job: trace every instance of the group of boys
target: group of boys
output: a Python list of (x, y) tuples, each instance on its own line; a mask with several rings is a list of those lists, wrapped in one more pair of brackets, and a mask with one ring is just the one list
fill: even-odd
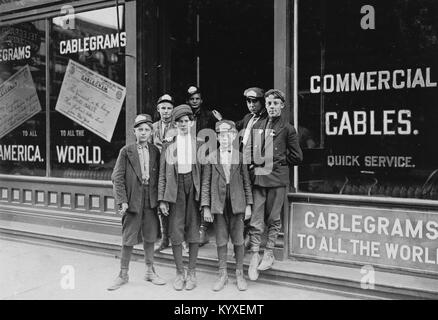
[[(112, 175), (115, 197), (122, 219), (122, 245), (120, 273), (108, 290), (114, 290), (127, 283), (130, 257), (134, 245), (143, 243), (146, 267), (145, 280), (161, 286), (167, 282), (157, 274), (153, 265), (154, 245), (161, 231), (161, 239), (158, 250), (162, 250), (171, 244), (177, 274), (173, 284), (174, 290), (193, 290), (197, 285), (196, 268), (199, 245), (205, 243), (207, 224), (212, 222), (215, 234), (219, 268), (219, 276), (213, 287), (214, 292), (222, 290), (228, 281), (227, 266), (227, 246), (230, 238), (233, 245), (236, 262), (236, 283), (239, 290), (247, 290), (243, 269), (245, 246), (252, 252), (247, 276), (252, 280), (257, 280), (260, 271), (270, 269), (275, 261), (273, 251), (281, 225), (281, 214), (289, 183), (289, 167), (297, 164), (303, 159), (295, 129), (281, 114), (285, 104), (285, 96), (280, 90), (272, 89), (266, 92), (259, 88), (248, 88), (244, 93), (249, 112), (241, 121), (235, 122), (223, 119), (220, 112), (203, 110), (201, 93), (197, 87), (191, 86), (188, 90), (187, 104), (175, 106), (172, 97), (167, 94), (160, 97), (156, 106), (161, 119), (153, 124), (151, 115), (141, 114), (135, 118), (133, 131), (137, 142), (121, 149)], [(201, 148), (206, 142), (197, 135), (204, 129), (213, 129), (217, 133), (207, 141), (218, 141), (214, 148)], [(265, 223), (268, 237), (262, 259), (259, 254)], [(186, 273), (183, 261), (183, 244), (189, 248), (188, 268)]]

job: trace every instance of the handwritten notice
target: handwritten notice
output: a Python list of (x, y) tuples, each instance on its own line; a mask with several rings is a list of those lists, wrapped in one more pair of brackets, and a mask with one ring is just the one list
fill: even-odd
[(89, 130), (107, 141), (111, 142), (112, 137), (126, 93), (126, 88), (70, 59), (69, 61), (55, 109), (66, 116)]
[(36, 114), (41, 111), (41, 107), (33, 80), (31, 74), (29, 66), (26, 65), (0, 85), (0, 138), (28, 120)]

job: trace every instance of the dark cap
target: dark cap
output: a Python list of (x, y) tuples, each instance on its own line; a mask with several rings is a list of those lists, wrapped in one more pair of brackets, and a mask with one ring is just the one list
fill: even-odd
[(174, 102), (172, 97), (168, 94), (165, 94), (160, 97), (159, 98), (157, 102), (157, 105), (161, 104), (159, 103), (167, 102), (172, 104), (173, 106), (174, 104)]
[(172, 114), (173, 120), (175, 121), (182, 117), (182, 116), (189, 115), (194, 115), (190, 106), (186, 104), (181, 104), (183, 105), (179, 105), (173, 109)]
[(152, 117), (148, 114), (141, 114), (137, 115), (134, 121), (134, 128), (143, 123), (147, 123), (150, 127), (152, 127), (153, 121), (152, 122)]
[(264, 97), (264, 90), (260, 88), (256, 87), (253, 87), (249, 88), (244, 91), (244, 95), (246, 98), (259, 99)]
[(201, 92), (199, 88), (195, 86), (190, 86), (187, 91), (187, 95), (189, 98), (193, 95), (198, 93), (200, 94)]
[(265, 94), (265, 98), (266, 98), (271, 95), (275, 96), (273, 97), (282, 100), (283, 104), (285, 101), (285, 95), (281, 90), (275, 89), (269, 89)]
[(215, 130), (217, 133), (222, 132), (237, 131), (236, 126), (234, 122), (230, 120), (221, 120), (215, 123)]

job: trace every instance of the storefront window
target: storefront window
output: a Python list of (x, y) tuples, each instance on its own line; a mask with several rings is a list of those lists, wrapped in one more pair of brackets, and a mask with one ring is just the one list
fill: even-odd
[(305, 160), (299, 169), (299, 190), (306, 192), (430, 199), (438, 200), (438, 151), (435, 140), (438, 135), (438, 87), (438, 2), (431, 0), (351, 1), (299, 0), (298, 59), (298, 70), (299, 132)]
[(45, 118), (46, 114), (45, 91), (45, 53), (46, 49), (45, 36), (45, 21), (40, 21), (0, 26), (0, 173), (39, 176), (44, 176), (46, 172), (46, 126)]
[(121, 5), (118, 11), (113, 7), (74, 14), (73, 21), (66, 22), (66, 17), (57, 17), (52, 20), (52, 58), (53, 64), (51, 81), (52, 87), (50, 98), (51, 138), (51, 176), (58, 177), (103, 180), (109, 180), (120, 149), (126, 142), (125, 131), (125, 59), (124, 55), (127, 37), (124, 26), (124, 11)]

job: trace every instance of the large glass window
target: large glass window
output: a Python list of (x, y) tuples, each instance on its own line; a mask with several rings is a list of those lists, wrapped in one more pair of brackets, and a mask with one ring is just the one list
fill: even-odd
[(51, 175), (57, 177), (91, 179), (105, 180), (109, 179), (120, 149), (125, 143), (125, 105), (124, 101), (125, 71), (125, 49), (127, 37), (124, 26), (124, 16), (123, 7), (119, 6), (119, 12), (113, 7), (74, 14), (74, 22), (65, 23), (66, 17), (53, 18), (51, 35), (52, 45), (52, 67), (50, 105)]
[(45, 61), (46, 52), (45, 33), (45, 20), (40, 21), (0, 26), (0, 173), (42, 176), (46, 175), (46, 101), (45, 94), (46, 90)]
[(299, 1), (298, 56), (298, 88), (300, 141), (304, 151), (304, 164), (299, 167), (299, 190), (307, 192), (431, 199), (438, 199), (438, 153), (435, 140), (438, 135), (438, 18), (438, 2), (431, 0), (384, 1), (318, 0)]

